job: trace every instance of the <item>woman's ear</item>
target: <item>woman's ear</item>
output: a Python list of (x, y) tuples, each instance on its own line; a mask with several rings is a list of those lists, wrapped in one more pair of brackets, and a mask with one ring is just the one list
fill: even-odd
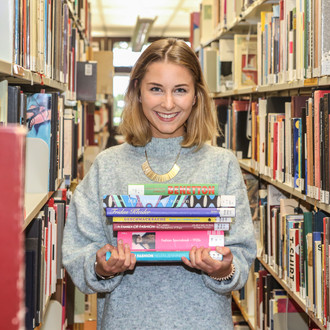
[(195, 94), (193, 101), (193, 105), (195, 105), (196, 101), (196, 96)]

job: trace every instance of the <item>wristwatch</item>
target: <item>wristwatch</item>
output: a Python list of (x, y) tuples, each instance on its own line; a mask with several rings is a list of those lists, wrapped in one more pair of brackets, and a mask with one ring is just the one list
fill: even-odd
[(101, 275), (97, 273), (96, 269), (97, 263), (97, 261), (95, 261), (94, 266), (94, 271), (98, 279), (105, 280), (111, 279), (112, 278), (116, 276), (117, 274), (106, 276)]

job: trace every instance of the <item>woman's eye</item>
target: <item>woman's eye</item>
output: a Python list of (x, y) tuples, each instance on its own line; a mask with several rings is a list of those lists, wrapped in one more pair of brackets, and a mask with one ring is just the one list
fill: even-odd
[(158, 87), (153, 87), (152, 86), (151, 91), (159, 92), (162, 90)]
[(177, 90), (176, 88), (176, 92), (181, 93), (186, 93), (186, 89), (182, 88), (178, 88)]

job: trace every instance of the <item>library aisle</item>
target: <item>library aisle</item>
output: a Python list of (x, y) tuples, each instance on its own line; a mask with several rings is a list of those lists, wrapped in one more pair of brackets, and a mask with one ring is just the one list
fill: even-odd
[[(213, 136), (209, 144), (230, 150), (238, 160), (248, 194), (258, 258), (253, 262), (245, 287), (231, 293), (234, 329), (324, 330), (330, 327), (330, 221), (330, 41), (326, 23), (330, 17), (330, 0), (177, 0), (170, 1), (56, 0), (7, 0), (0, 3), (0, 162), (0, 218), (4, 229), (0, 232), (1, 256), (6, 269), (0, 277), (2, 308), (0, 314), (0, 328), (11, 329), (97, 330), (97, 294), (84, 294), (74, 284), (62, 263), (62, 245), (68, 210), (75, 190), (88, 172), (99, 153), (125, 141), (117, 130), (126, 101), (125, 94), (133, 66), (142, 52), (152, 41), (169, 37), (184, 39), (199, 59), (221, 132), (220, 136)], [(217, 242), (225, 242), (235, 224), (235, 215), (207, 223), (178, 223), (173, 235), (199, 228), (198, 239), (207, 231), (216, 231)], [(133, 228), (144, 232), (147, 225), (158, 234), (176, 226), (149, 220), (140, 224), (110, 220), (112, 231), (119, 233), (133, 233)], [(138, 207), (131, 201), (107, 197), (101, 202), (108, 207)], [(161, 196), (175, 194), (183, 199), (192, 194), (190, 185), (184, 190), (162, 190)], [(207, 205), (216, 203), (210, 195), (218, 195), (218, 186), (204, 194), (202, 186), (197, 195), (209, 195), (203, 199)], [(136, 186), (128, 195), (151, 195), (146, 184), (143, 192)], [(200, 197), (189, 197), (193, 207), (201, 204)], [(220, 206), (230, 209), (234, 205)]]

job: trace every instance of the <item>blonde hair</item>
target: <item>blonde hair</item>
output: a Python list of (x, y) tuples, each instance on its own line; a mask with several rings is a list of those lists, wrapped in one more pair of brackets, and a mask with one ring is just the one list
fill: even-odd
[(190, 147), (195, 146), (199, 149), (205, 142), (213, 139), (219, 135), (219, 127), (213, 101), (209, 96), (209, 92), (203, 76), (199, 60), (191, 48), (182, 40), (169, 38), (155, 41), (142, 53), (132, 70), (128, 87), (125, 98), (125, 106), (122, 115), (122, 120), (119, 129), (120, 133), (125, 137), (126, 142), (135, 146), (144, 146), (151, 140), (152, 136), (149, 122), (143, 112), (141, 104), (139, 100), (141, 82), (150, 64), (159, 61), (165, 61), (171, 63), (182, 65), (190, 71), (192, 75), (195, 87), (196, 102), (193, 106), (192, 111), (186, 123), (185, 130), (185, 134), (182, 143), (182, 147)]

